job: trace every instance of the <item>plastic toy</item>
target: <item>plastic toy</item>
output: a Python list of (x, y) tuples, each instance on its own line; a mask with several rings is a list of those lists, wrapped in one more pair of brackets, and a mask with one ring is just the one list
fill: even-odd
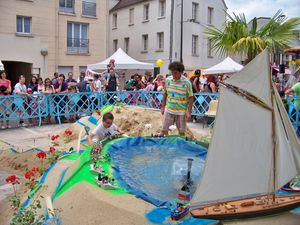
[(97, 173), (98, 174), (102, 174), (103, 175), (105, 171), (103, 169), (101, 165), (97, 165), (97, 164), (96, 160), (94, 163), (90, 165), (90, 172)]

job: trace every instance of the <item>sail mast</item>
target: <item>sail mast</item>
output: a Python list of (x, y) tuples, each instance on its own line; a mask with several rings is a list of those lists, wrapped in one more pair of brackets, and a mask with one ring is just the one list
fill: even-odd
[(275, 202), (276, 181), (276, 138), (275, 125), (275, 121), (274, 104), (274, 91), (272, 83), (271, 72), (271, 68), (269, 65), (269, 72), (268, 77), (269, 75), (270, 88), (270, 92), (272, 108), (272, 143), (273, 161), (273, 193), (272, 191), (273, 202)]

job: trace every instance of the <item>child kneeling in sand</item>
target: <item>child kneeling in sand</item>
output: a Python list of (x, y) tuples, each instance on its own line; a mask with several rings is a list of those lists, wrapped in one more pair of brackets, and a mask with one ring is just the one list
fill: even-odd
[(112, 136), (117, 133), (117, 134), (124, 135), (124, 134), (125, 133), (118, 129), (118, 127), (112, 122), (114, 121), (114, 117), (112, 113), (107, 113), (103, 115), (102, 121), (88, 136), (88, 141), (91, 146), (93, 143), (92, 138), (95, 136), (97, 136), (98, 140), (102, 138)]

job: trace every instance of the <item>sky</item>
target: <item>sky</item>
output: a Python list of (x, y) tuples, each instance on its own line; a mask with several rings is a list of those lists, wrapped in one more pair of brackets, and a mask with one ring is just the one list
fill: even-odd
[(255, 17), (271, 17), (278, 11), (276, 10), (282, 9), (284, 14), (289, 18), (294, 17), (300, 17), (300, 0), (225, 0), (226, 3), (228, 8), (228, 12), (231, 14), (232, 12), (239, 13), (244, 13), (248, 21)]

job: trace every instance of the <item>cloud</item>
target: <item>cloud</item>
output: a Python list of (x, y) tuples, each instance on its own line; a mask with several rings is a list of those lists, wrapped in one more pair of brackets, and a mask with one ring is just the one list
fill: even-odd
[(248, 1), (242, 0), (225, 0), (226, 3), (228, 7), (228, 11), (231, 15), (232, 12), (239, 13), (244, 13), (248, 21), (255, 17), (271, 17), (280, 9), (282, 9), (284, 14), (289, 18), (296, 17), (300, 17), (300, 0), (288, 0), (290, 1), (284, 0), (246, 0)]

